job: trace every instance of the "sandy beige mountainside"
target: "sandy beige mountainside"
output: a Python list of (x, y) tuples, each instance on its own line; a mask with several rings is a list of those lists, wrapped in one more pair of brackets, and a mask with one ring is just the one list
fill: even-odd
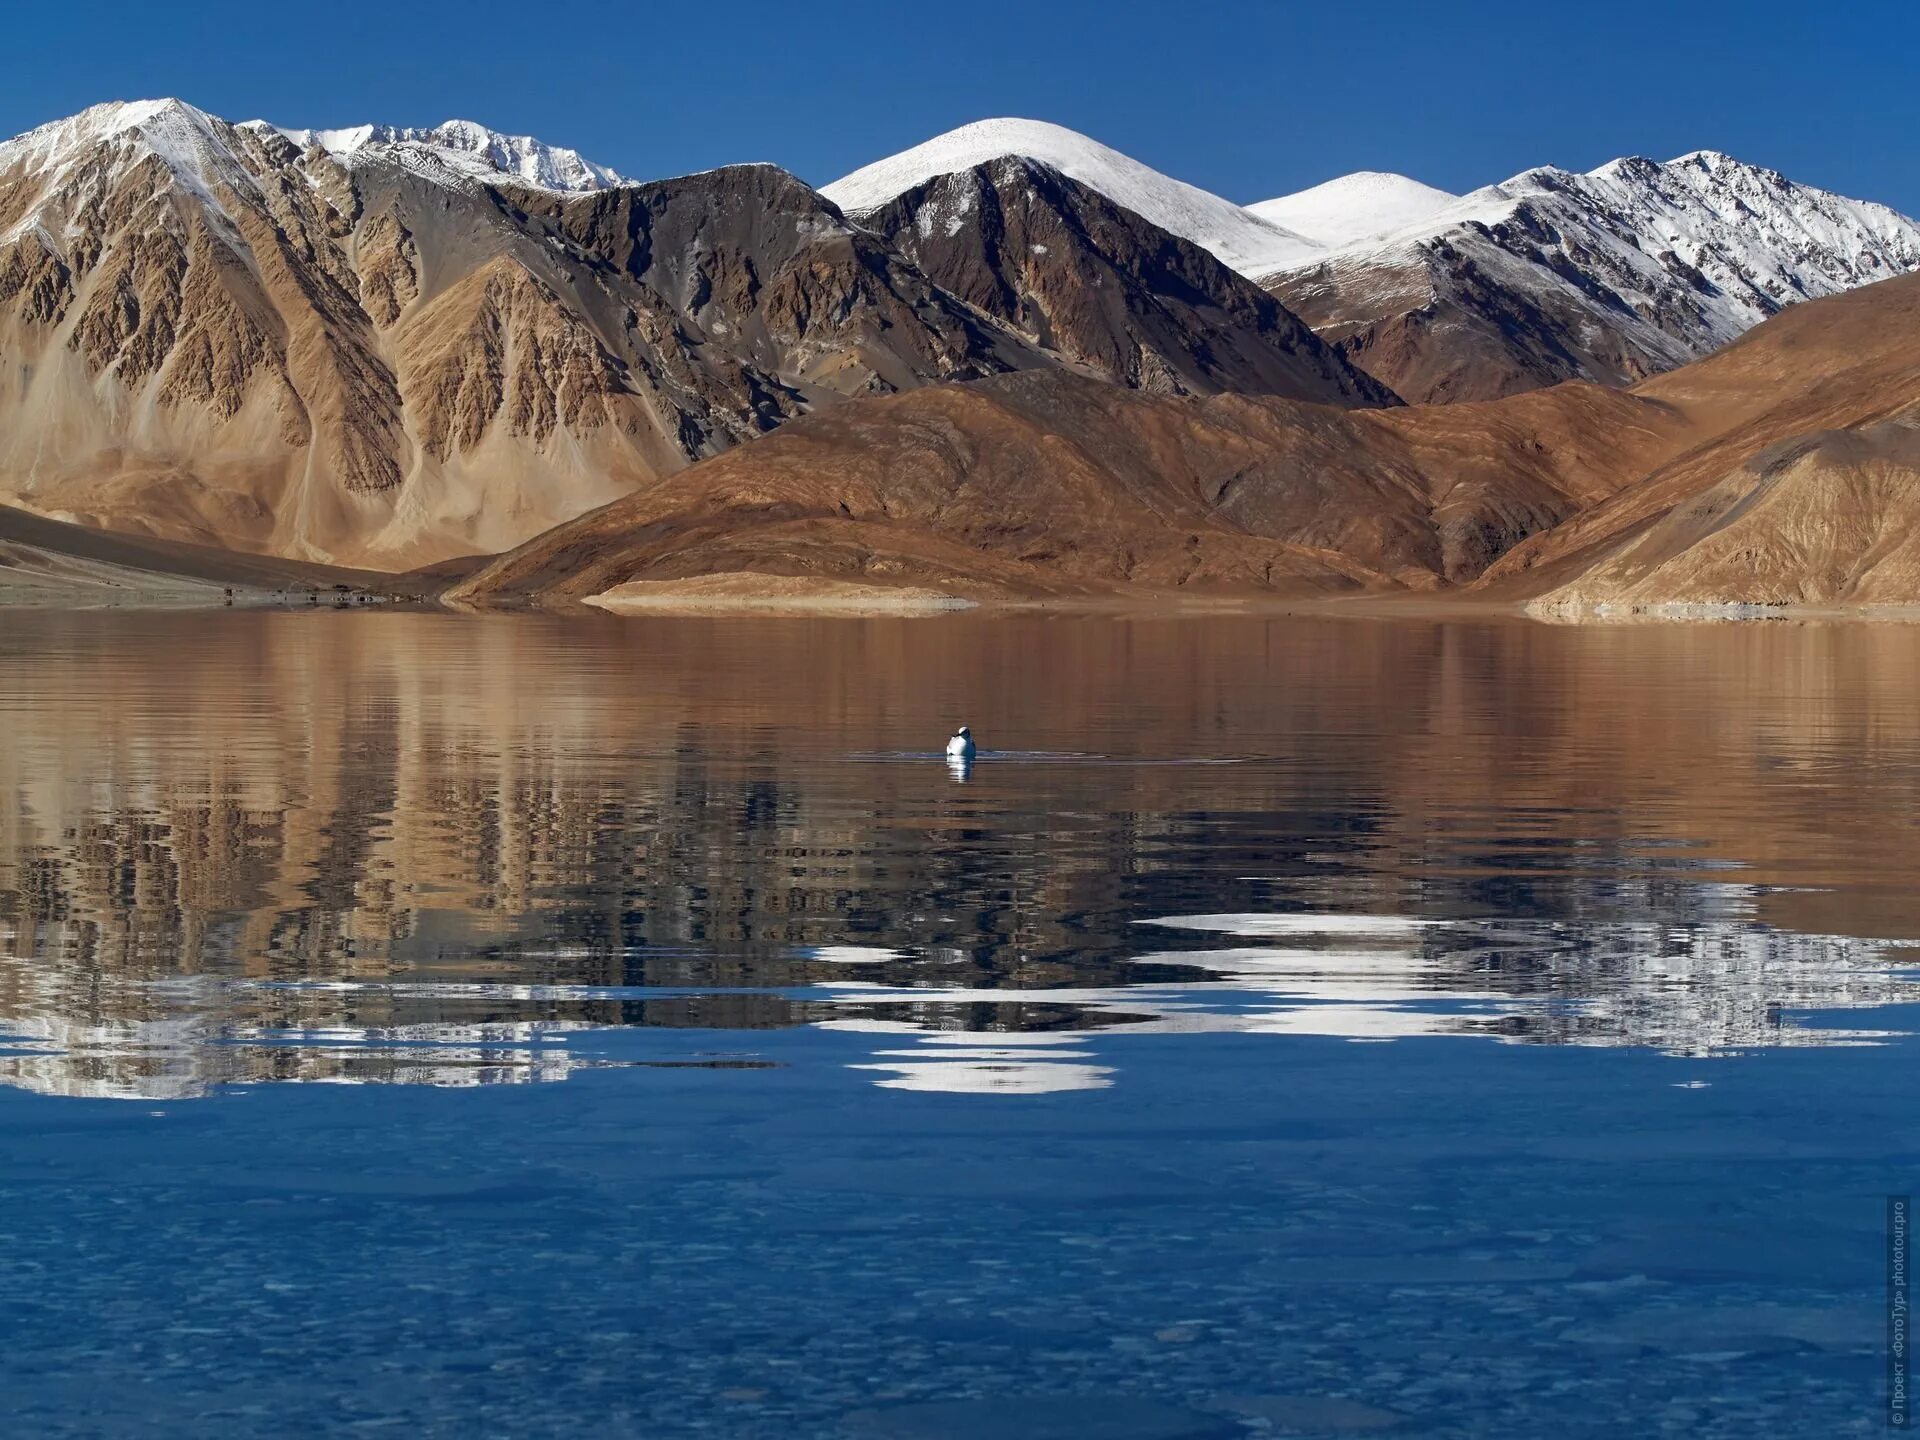
[[(1222, 594), (1327, 595), (1462, 587), (1462, 593), (1510, 604), (1592, 576), (1595, 587), (1624, 584), (1606, 564), (1670, 511), (1692, 502), (1757, 457), (1775, 501), (1730, 503), (1722, 494), (1662, 531), (1662, 564), (1712, 566), (1715, 586), (1750, 572), (1769, 578), (1725, 599), (1777, 597), (1794, 573), (1821, 570), (1805, 593), (1845, 598), (1860, 589), (1851, 573), (1876, 576), (1868, 592), (1885, 601), (1904, 586), (1905, 428), (1821, 438), (1817, 432), (1878, 425), (1920, 400), (1920, 276), (1792, 309), (1720, 355), (1625, 393), (1577, 382), (1483, 404), (1348, 411), (1269, 398), (1152, 396), (1057, 372), (1021, 374), (851, 405), (815, 417), (567, 525), (484, 567), (455, 593), (468, 601), (506, 595), (580, 599), (631, 582), (742, 572), (918, 586), (964, 595)], [(1705, 543), (1739, 519), (1739, 542)], [(1750, 557), (1770, 544), (1779, 556), (1754, 571)], [(1843, 484), (1829, 473), (1839, 463), (1861, 472)]]
[(1688, 611), (1704, 614), (1729, 607), (1774, 606), (1863, 608), (1920, 605), (1920, 413), (1910, 412), (1900, 420), (1853, 430), (1824, 431), (1774, 445), (1605, 552), (1593, 567), (1535, 603), (1542, 614), (1625, 608)]
[(0, 146), (0, 347), (11, 381), (0, 389), (0, 491), (45, 514), (260, 551), (397, 568), (507, 545), (832, 398), (1053, 362), (943, 292), (791, 177), (765, 166), (575, 196), (487, 183), (422, 151), (359, 151), (351, 165), (262, 125), (234, 126), (174, 101), (100, 107)]
[(1920, 491), (1907, 481), (1915, 456), (1909, 430), (1920, 396), (1920, 276), (1909, 276), (1790, 309), (1712, 357), (1636, 387), (1634, 396), (1671, 409), (1691, 431), (1694, 443), (1621, 485), (1616, 495), (1502, 557), (1480, 582), (1490, 593), (1538, 597), (1542, 604), (1576, 609), (1595, 605), (1920, 603), (1920, 579), (1907, 558), (1905, 534), (1920, 520)]
[[(667, 181), (548, 191), (429, 145), (368, 144), (343, 155), (255, 122), (235, 126), (176, 101), (104, 105), (0, 144), (0, 499), (62, 519), (266, 553), (400, 570), (458, 555), (495, 552), (817, 408), (845, 399), (1034, 368), (1102, 365), (1090, 344), (1063, 349), (948, 292), (875, 232), (852, 224), (808, 186), (772, 166), (736, 166)], [(1178, 315), (1104, 370), (1131, 384), (1183, 375), (1346, 404), (1392, 400), (1270, 301), (1184, 310), (1187, 279), (1179, 264), (1129, 279), (1131, 304)], [(1109, 263), (1082, 247), (1045, 289), (1062, 311), (1096, 312), (1104, 299), (1075, 292), (1126, 270), (1132, 251)], [(1147, 255), (1180, 243), (1126, 216), (1102, 234)], [(1164, 307), (1152, 285), (1178, 288)]]

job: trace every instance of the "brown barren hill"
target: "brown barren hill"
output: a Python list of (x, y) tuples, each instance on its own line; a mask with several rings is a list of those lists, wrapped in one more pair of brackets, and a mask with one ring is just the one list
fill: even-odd
[(1674, 409), (1697, 438), (1690, 446), (1619, 488), (1619, 493), (1502, 557), (1480, 582), (1490, 592), (1535, 597), (1545, 606), (1577, 611), (1598, 605), (1906, 603), (1920, 601), (1920, 577), (1905, 560), (1905, 533), (1920, 521), (1920, 490), (1910, 483), (1915, 453), (1911, 433), (1920, 396), (1920, 277), (1904, 277), (1788, 310), (1715, 356), (1636, 387), (1634, 395)]
[(106, 528), (268, 554), (396, 570), (509, 546), (650, 481), (839, 399), (1059, 362), (943, 291), (796, 179), (771, 166), (738, 166), (671, 180), (574, 193), (530, 187), (513, 174), (461, 168), (443, 147), (369, 144), (342, 156), (260, 124), (234, 125), (177, 101), (105, 105), (0, 144), (0, 503)]
[(458, 595), (582, 598), (625, 584), (742, 573), (928, 587), (968, 595), (1153, 594), (1323, 595), (1462, 587), (1487, 602), (1702, 599), (1732, 602), (1895, 603), (1909, 588), (1904, 529), (1914, 490), (1903, 482), (1914, 449), (1903, 417), (1920, 397), (1920, 279), (1911, 277), (1790, 309), (1718, 355), (1625, 392), (1577, 382), (1487, 403), (1356, 411), (1247, 396), (1158, 397), (1059, 372), (1016, 375), (852, 405), (818, 416), (560, 528), (479, 570)]
[(579, 599), (630, 583), (743, 572), (930, 587), (964, 595), (1165, 594), (1321, 595), (1373, 590), (1425, 591), (1479, 573), (1487, 559), (1610, 492), (1611, 478), (1584, 458), (1608, 446), (1653, 456), (1671, 449), (1680, 423), (1667, 407), (1593, 386), (1569, 385), (1500, 406), (1462, 406), (1429, 417), (1401, 409), (1350, 411), (1271, 398), (1151, 396), (1063, 372), (1035, 372), (850, 405), (812, 418), (559, 528), (484, 568), (454, 594), (468, 600), (507, 595)]

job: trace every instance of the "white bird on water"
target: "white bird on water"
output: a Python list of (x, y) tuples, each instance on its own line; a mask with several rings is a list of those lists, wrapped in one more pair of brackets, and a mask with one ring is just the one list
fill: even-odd
[(976, 747), (968, 726), (962, 725), (946, 745), (946, 755), (951, 760), (972, 761), (976, 752)]

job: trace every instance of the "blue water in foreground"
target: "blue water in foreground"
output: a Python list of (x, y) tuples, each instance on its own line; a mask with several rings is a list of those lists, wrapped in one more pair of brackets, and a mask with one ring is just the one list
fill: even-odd
[[(1885, 1198), (1912, 1190), (1920, 787), (1919, 634), (1874, 626), (1629, 629), (1277, 620), (575, 621), (394, 615), (8, 615), (0, 639), (0, 1364), (10, 1433), (32, 1436), (474, 1435), (980, 1437), (1863, 1435), (1884, 1429)], [(964, 719), (995, 753), (958, 779), (931, 752)]]

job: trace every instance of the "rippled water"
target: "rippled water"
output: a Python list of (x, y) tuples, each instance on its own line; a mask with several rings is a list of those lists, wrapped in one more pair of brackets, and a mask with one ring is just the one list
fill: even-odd
[[(398, 1425), (431, 1434), (1024, 1435), (1335, 1433), (1403, 1424), (1434, 1434), (1861, 1433), (1877, 1428), (1883, 1196), (1911, 1187), (1920, 781), (1920, 632), (1873, 625), (1562, 629), (1503, 622), (948, 617), (907, 621), (9, 613), (0, 624), (0, 1274), (0, 1374), (32, 1434), (283, 1434)], [(939, 746), (964, 721), (984, 746), (971, 768), (950, 768)]]

